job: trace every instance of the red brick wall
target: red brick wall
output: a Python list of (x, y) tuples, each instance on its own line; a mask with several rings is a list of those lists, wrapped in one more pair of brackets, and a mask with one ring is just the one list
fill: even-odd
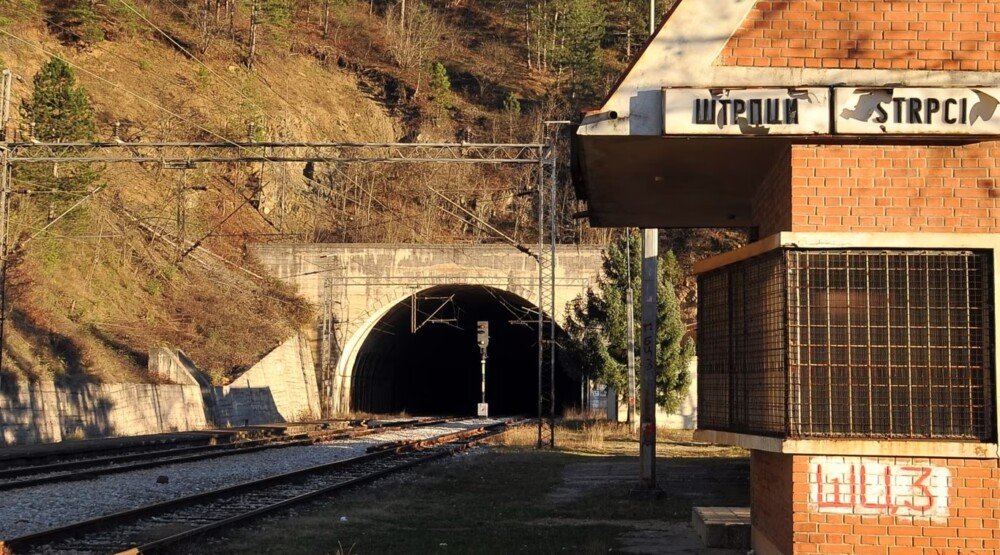
[(766, 179), (758, 187), (754, 194), (753, 208), (753, 220), (759, 223), (758, 233), (760, 237), (766, 237), (775, 233), (791, 229), (792, 208), (791, 189), (792, 170), (791, 165), (791, 148), (785, 155), (778, 161)]
[(751, 521), (757, 531), (765, 534), (769, 542), (787, 553), (791, 553), (792, 547), (793, 506), (792, 501), (792, 457), (763, 451), (751, 451), (750, 463), (751, 505)]
[(876, 462), (889, 465), (912, 466), (930, 465), (947, 468), (951, 474), (948, 490), (948, 516), (941, 518), (906, 516), (839, 514), (821, 514), (810, 503), (810, 489), (816, 486), (811, 477), (810, 456), (781, 456), (791, 460), (793, 489), (794, 554), (849, 553), (860, 555), (936, 555), (990, 553), (1000, 553), (1000, 468), (997, 460), (959, 459), (868, 458), (860, 459), (844, 458), (848, 461)]
[[(780, 231), (929, 232), (988, 233), (1000, 232), (1000, 140), (969, 145), (947, 146), (888, 146), (796, 145), (792, 147), (790, 162), (791, 176), (788, 195), (783, 181), (771, 179), (761, 185), (754, 206), (754, 212), (762, 237)], [(781, 218), (770, 207), (784, 205), (789, 193), (791, 197), (790, 218)]]
[(800, 0), (774, 1), (760, 0), (720, 54), (718, 64), (761, 67), (786, 67), (990, 71), (1000, 70), (1000, 3), (993, 0), (843, 0), (836, 1)]

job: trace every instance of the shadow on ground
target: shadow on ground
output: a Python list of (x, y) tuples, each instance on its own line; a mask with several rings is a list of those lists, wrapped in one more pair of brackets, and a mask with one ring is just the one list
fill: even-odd
[(665, 495), (657, 500), (637, 499), (629, 494), (638, 476), (637, 458), (511, 448), (481, 449), (387, 479), (375, 485), (297, 509), (293, 514), (280, 515), (211, 542), (211, 552), (226, 553), (405, 553), (640, 553), (727, 554), (736, 552), (703, 549), (690, 524), (692, 506), (745, 506), (748, 501), (749, 461), (743, 456), (719, 455), (716, 447), (705, 447), (705, 456), (660, 459), (657, 470)]

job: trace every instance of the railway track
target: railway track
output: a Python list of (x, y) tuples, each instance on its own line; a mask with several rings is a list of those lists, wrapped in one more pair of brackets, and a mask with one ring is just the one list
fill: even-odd
[(0, 492), (46, 484), (89, 479), (103, 475), (127, 472), (221, 457), (251, 453), (263, 450), (306, 445), (359, 437), (382, 432), (434, 425), (456, 420), (452, 418), (434, 418), (364, 423), (349, 428), (300, 433), (289, 436), (254, 439), (223, 444), (192, 446), (134, 452), (90, 458), (75, 459), (46, 464), (0, 469)]
[(433, 438), (388, 444), (371, 448), (367, 454), (360, 456), (142, 507), (0, 542), (0, 555), (11, 555), (21, 553), (154, 553), (186, 540), (249, 520), (327, 494), (372, 481), (387, 475), (447, 456), (472, 444), (507, 430), (516, 423), (503, 422), (437, 436)]

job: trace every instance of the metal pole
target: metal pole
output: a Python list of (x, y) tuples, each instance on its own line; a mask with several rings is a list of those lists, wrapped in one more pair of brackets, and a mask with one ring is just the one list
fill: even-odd
[(486, 404), (486, 361), (485, 352), (481, 359), (481, 403)]
[(537, 197), (538, 207), (538, 264), (539, 276), (537, 332), (538, 350), (538, 389), (537, 393), (538, 399), (538, 421), (537, 448), (541, 449), (543, 445), (543, 379), (545, 350), (544, 337), (544, 302), (545, 298), (544, 243), (545, 234), (544, 229), (545, 212), (544, 205), (545, 201), (544, 192), (545, 171), (544, 160), (544, 147), (539, 147)]
[[(548, 203), (546, 215), (544, 196), (540, 188), (540, 240), (544, 239), (545, 216), (547, 215), (549, 252), (547, 264), (540, 264), (544, 269), (540, 286), (547, 289), (547, 293), (540, 296), (548, 301), (539, 307), (540, 313), (548, 310), (548, 347), (549, 375), (548, 408), (549, 446), (555, 448), (555, 422), (556, 404), (555, 387), (556, 365), (556, 316), (555, 297), (557, 257), (557, 195), (558, 171), (557, 136), (553, 136), (549, 146), (540, 158), (549, 165), (548, 180)], [(550, 126), (572, 125), (572, 121), (565, 120), (543, 122), (545, 130)], [(544, 258), (544, 245), (540, 244), (540, 260)], [(546, 175), (542, 175), (540, 185), (545, 181)], [(548, 281), (543, 275), (548, 271)], [(540, 318), (540, 324), (544, 321)]]
[(654, 493), (657, 489), (655, 472), (656, 450), (656, 397), (655, 393), (657, 366), (656, 360), (657, 324), (658, 246), (659, 234), (657, 229), (643, 229), (642, 290), (642, 329), (641, 362), (642, 366), (640, 448), (640, 491)]
[(551, 171), (549, 213), (550, 236), (549, 240), (550, 254), (550, 279), (549, 288), (550, 308), (549, 320), (550, 406), (549, 422), (550, 428), (550, 447), (554, 448), (555, 442), (555, 423), (556, 401), (555, 389), (556, 345), (555, 298), (556, 282), (555, 278), (557, 262), (557, 227), (556, 223), (557, 217), (557, 184), (558, 180), (557, 169), (556, 140), (553, 140), (550, 164)]
[(7, 134), (7, 128), (10, 117), (11, 89), (12, 85), (12, 71), (6, 68), (2, 73), (2, 89), (0, 89), (0, 94), (3, 94), (0, 98), (0, 140), (5, 146), (8, 141)]
[(626, 271), (627, 285), (626, 294), (627, 316), (627, 369), (628, 373), (627, 410), (627, 424), (631, 430), (635, 430), (636, 388), (635, 352), (634, 307), (634, 296), (631, 269), (631, 229), (626, 229)]
[(8, 242), (10, 185), (11, 171), (10, 155), (7, 134), (10, 112), (12, 76), (11, 70), (7, 69), (2, 72), (2, 85), (0, 103), (0, 374), (2, 374), (7, 309), (6, 280), (9, 247)]
[(656, 30), (656, 0), (650, 0), (649, 27), (650, 36), (654, 35)]
[(177, 252), (178, 260), (183, 259), (185, 249), (186, 233), (186, 199), (185, 195), (187, 186), (187, 168), (185, 167), (181, 172), (181, 177), (176, 196), (176, 213), (177, 239)]

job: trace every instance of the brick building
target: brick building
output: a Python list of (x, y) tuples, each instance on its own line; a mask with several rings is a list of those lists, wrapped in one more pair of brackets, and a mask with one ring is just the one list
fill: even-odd
[(587, 114), (578, 132), (578, 195), (587, 200), (590, 220), (597, 226), (686, 227), (753, 227), (761, 240), (745, 248), (699, 264), (699, 438), (750, 448), (753, 544), (758, 553), (1000, 553), (1000, 472), (997, 443), (997, 272), (1000, 232), (1000, 3), (995, 0), (787, 0), (679, 0), (636, 63), (625, 74), (600, 109)]

